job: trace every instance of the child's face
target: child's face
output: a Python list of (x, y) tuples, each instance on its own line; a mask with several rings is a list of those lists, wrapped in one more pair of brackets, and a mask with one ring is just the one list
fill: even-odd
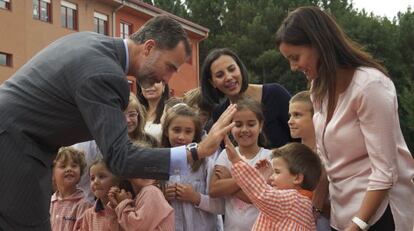
[(179, 116), (174, 119), (173, 119), (168, 127), (168, 138), (171, 145), (173, 147), (184, 145), (186, 145), (190, 143), (194, 140), (195, 132), (195, 125), (193, 121), (190, 117), (183, 116)]
[(233, 117), (233, 121), (235, 122), (235, 126), (231, 130), (233, 136), (237, 142), (239, 147), (249, 147), (253, 145), (257, 145), (258, 139), (262, 125), (258, 120), (254, 112), (250, 110), (246, 109), (241, 110), (236, 112)]
[(289, 127), (292, 138), (304, 138), (309, 137), (314, 135), (314, 128), (312, 118), (313, 116), (311, 110), (312, 105), (309, 105), (309, 104), (305, 102), (297, 101), (298, 102), (294, 102), (289, 105), (289, 114), (290, 118), (288, 122)]
[(117, 186), (118, 182), (116, 177), (101, 163), (99, 163), (92, 166), (91, 165), (90, 172), (90, 186), (92, 191), (97, 198), (102, 199), (106, 199), (109, 189), (113, 186)]
[(138, 124), (138, 114), (137, 110), (130, 105), (129, 105), (125, 112), (124, 112), (127, 123), (128, 132), (129, 134), (131, 133), (137, 128)]
[(75, 188), (80, 179), (80, 174), (81, 170), (79, 164), (74, 162), (71, 158), (69, 158), (65, 160), (67, 161), (59, 160), (57, 161), (53, 170), (53, 177), (55, 181), (57, 188), (69, 188), (73, 187)]
[(288, 166), (286, 162), (283, 158), (277, 157), (279, 158), (273, 158), (272, 160), (272, 164), (274, 172), (270, 177), (270, 184), (274, 187), (278, 188), (279, 189), (292, 189), (297, 188), (297, 175), (295, 175), (291, 174), (288, 168)]

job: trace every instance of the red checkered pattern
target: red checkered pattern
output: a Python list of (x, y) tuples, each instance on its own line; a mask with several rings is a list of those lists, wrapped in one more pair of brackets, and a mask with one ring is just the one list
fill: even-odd
[(233, 165), (232, 170), (233, 177), (241, 188), (251, 200), (255, 206), (259, 209), (260, 213), (252, 229), (254, 231), (272, 231), (270, 230), (291, 231), (295, 230), (304, 231), (316, 230), (314, 219), (312, 213), (312, 203), (308, 195), (303, 195), (312, 193), (303, 189), (307, 193), (302, 193), (295, 189), (279, 190), (267, 184), (265, 180), (257, 170), (243, 161), (240, 161)]

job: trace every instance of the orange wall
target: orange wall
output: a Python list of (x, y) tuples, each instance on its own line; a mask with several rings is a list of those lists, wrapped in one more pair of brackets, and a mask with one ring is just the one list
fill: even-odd
[[(63, 36), (76, 31), (61, 27), (60, 14), (60, 1), (56, 0), (51, 1), (52, 15), (52, 19), (51, 23), (33, 19), (32, 13), (33, 9), (32, 0), (12, 0), (11, 11), (0, 9), (0, 52), (12, 54), (12, 67), (0, 66), (0, 84), (6, 80), (39, 51), (57, 39)], [(188, 90), (198, 86), (198, 43), (203, 37), (192, 32), (188, 32), (192, 47), (192, 54), (191, 61), (181, 66), (170, 82), (170, 88), (174, 90), (174, 95), (181, 96)], [(108, 33), (112, 37), (112, 25), (113, 23), (112, 14), (118, 6), (114, 4), (112, 0), (66, 0), (77, 5), (78, 17), (78, 31), (93, 31), (93, 12), (105, 13), (108, 17)], [(119, 25), (121, 20), (131, 23), (133, 26), (132, 31), (138, 30), (151, 16), (142, 13), (125, 6), (116, 11), (115, 26), (115, 36), (120, 37)]]
[[(32, 0), (15, 0), (10, 2), (12, 3), (11, 11), (0, 9), (0, 51), (12, 54), (13, 67), (0, 66), (0, 84), (10, 77), (25, 63), (39, 51), (57, 39), (63, 36), (77, 31), (70, 30), (61, 26), (60, 15), (60, 1), (55, 0), (51, 1), (52, 15), (52, 19), (51, 23), (33, 19), (32, 13), (33, 9)], [(112, 13), (112, 8), (97, 1), (73, 0), (67, 0), (72, 3), (77, 4), (78, 12), (78, 31), (93, 31), (93, 15), (94, 11), (106, 14), (109, 16), (108, 22), (109, 26), (109, 35), (112, 31), (111, 27)]]

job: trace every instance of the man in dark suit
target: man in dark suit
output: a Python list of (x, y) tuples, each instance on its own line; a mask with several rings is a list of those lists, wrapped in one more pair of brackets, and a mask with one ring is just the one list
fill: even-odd
[(184, 146), (171, 149), (147, 149), (133, 146), (128, 138), (127, 127), (123, 112), (128, 105), (129, 87), (126, 75), (133, 75), (142, 85), (149, 85), (161, 81), (168, 82), (172, 75), (185, 61), (191, 53), (188, 39), (181, 25), (167, 16), (159, 16), (150, 20), (137, 32), (125, 40), (103, 36), (92, 32), (82, 32), (69, 35), (57, 40), (41, 51), (21, 68), (7, 81), (0, 88), (0, 230), (50, 230), (49, 213), (51, 186), (51, 164), (59, 147), (93, 139), (96, 141), (110, 169), (120, 177), (168, 179), (169, 173), (178, 168), (184, 171), (187, 163), (198, 157), (204, 157), (214, 152), (223, 137), (234, 126), (230, 122), (236, 108), (230, 108), (212, 129), (209, 136), (195, 149), (188, 151)]

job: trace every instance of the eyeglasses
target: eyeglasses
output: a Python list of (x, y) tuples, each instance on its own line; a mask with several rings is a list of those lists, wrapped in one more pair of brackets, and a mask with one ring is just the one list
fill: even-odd
[(136, 119), (138, 115), (138, 113), (136, 112), (128, 112), (123, 114), (125, 115), (125, 116), (130, 119)]

